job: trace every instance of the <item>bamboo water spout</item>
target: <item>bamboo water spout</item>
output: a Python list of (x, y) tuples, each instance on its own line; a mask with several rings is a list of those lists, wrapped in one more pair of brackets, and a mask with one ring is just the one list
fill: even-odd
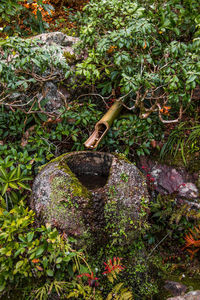
[(107, 132), (112, 125), (112, 124), (115, 119), (119, 114), (122, 108), (122, 105), (120, 101), (116, 101), (105, 114), (101, 119), (101, 120), (96, 123), (94, 132), (92, 134), (87, 140), (84, 144), (86, 148), (88, 148), (92, 149), (96, 148)]

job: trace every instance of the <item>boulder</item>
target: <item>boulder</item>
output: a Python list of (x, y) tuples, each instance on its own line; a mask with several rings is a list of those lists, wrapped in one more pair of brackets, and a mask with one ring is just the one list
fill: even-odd
[(59, 157), (45, 165), (35, 179), (33, 186), (31, 206), (36, 212), (37, 217), (43, 222), (47, 222), (55, 226), (69, 235), (79, 238), (83, 238), (89, 233), (107, 240), (110, 236), (118, 234), (133, 238), (138, 234), (137, 229), (142, 227), (146, 221), (148, 213), (148, 205), (149, 197), (145, 180), (142, 174), (135, 165), (118, 155), (114, 155), (106, 153), (85, 151), (67, 153)]
[[(38, 98), (41, 98), (42, 95), (45, 95), (46, 103), (45, 107), (45, 111), (51, 113), (55, 114), (59, 114), (58, 109), (67, 105), (68, 100), (73, 97), (75, 92), (72, 88), (68, 88), (64, 85), (60, 83), (60, 79), (64, 78), (64, 75), (62, 69), (55, 71), (53, 75), (50, 70), (46, 70), (43, 75), (45, 77), (55, 75), (52, 80), (45, 82), (44, 81), (43, 92), (38, 94)], [(76, 37), (68, 36), (61, 32), (52, 32), (48, 33), (44, 33), (39, 35), (37, 35), (31, 38), (41, 42), (41, 46), (48, 52), (52, 52), (52, 47), (55, 47), (55, 51), (52, 55), (57, 59), (63, 64), (69, 63), (71, 70), (73, 67), (73, 65), (77, 58), (74, 52), (74, 45), (80, 40)], [(69, 78), (68, 81), (71, 82), (72, 78)]]
[(193, 291), (189, 292), (186, 294), (182, 296), (173, 297), (166, 299), (169, 300), (200, 300), (200, 290), (195, 290), (197, 291)]
[(153, 188), (158, 192), (163, 195), (171, 194), (176, 193), (177, 198), (183, 198), (192, 200), (196, 200), (197, 203), (199, 199), (199, 191), (195, 183), (195, 178), (191, 175), (183, 168), (175, 168), (174, 166), (170, 166), (156, 162), (155, 162), (145, 157), (140, 158), (140, 165), (148, 181), (150, 177), (153, 183)]
[(183, 295), (186, 292), (187, 288), (187, 287), (181, 283), (173, 281), (166, 281), (164, 287), (165, 289), (169, 291), (172, 295), (177, 296)]
[[(74, 70), (76, 61), (82, 58), (82, 56), (76, 56), (74, 52), (74, 46), (79, 40), (78, 38), (65, 35), (61, 32), (51, 32), (49, 33), (45, 33), (26, 39), (32, 42), (30, 46), (33, 53), (38, 49), (38, 45), (41, 49), (41, 53), (40, 55), (45, 61), (45, 57), (47, 57), (45, 66), (43, 70), (38, 66), (37, 60), (33, 61), (31, 66), (27, 62), (27, 70), (25, 70), (27, 81), (30, 79), (34, 79), (25, 90), (21, 89), (10, 94), (6, 101), (10, 103), (17, 103), (21, 105), (24, 110), (29, 109), (32, 104), (34, 99), (37, 99), (38, 106), (37, 110), (51, 116), (61, 115), (59, 109), (68, 105), (68, 101), (75, 98), (77, 92), (75, 88), (73, 89), (75, 85), (74, 83), (76, 79)], [(20, 56), (22, 60), (23, 58), (17, 53), (9, 56), (9, 62), (14, 63), (16, 58)], [(0, 83), (0, 93), (3, 92), (3, 87)], [(24, 70), (22, 67), (21, 73), (23, 74)]]
[[(74, 53), (73, 45), (79, 42), (79, 38), (70, 36), (68, 36), (65, 34), (61, 32), (51, 32), (47, 33), (43, 33), (39, 35), (34, 36), (33, 39), (41, 40), (45, 46), (42, 46), (48, 48), (48, 46), (56, 45), (60, 47), (62, 50), (62, 52), (68, 52), (73, 55)], [(62, 53), (61, 54), (62, 56)]]

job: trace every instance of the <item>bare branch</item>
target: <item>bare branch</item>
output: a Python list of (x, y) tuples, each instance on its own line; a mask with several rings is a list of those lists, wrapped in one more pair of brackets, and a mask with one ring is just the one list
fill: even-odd
[(162, 118), (161, 111), (161, 107), (159, 103), (157, 103), (158, 108), (159, 108), (158, 112), (160, 121), (163, 123), (167, 124), (168, 123), (175, 123), (180, 121), (182, 117), (183, 109), (181, 104), (181, 106), (179, 112), (179, 117), (177, 119), (171, 120), (165, 120)]

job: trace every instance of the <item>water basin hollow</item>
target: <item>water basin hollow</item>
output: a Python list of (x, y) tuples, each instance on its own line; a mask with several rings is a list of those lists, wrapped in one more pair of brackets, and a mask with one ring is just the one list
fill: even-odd
[(79, 180), (88, 190), (92, 190), (103, 187), (107, 182), (112, 162), (112, 156), (108, 154), (104, 153), (101, 154), (92, 152), (90, 153), (87, 152), (87, 154), (83, 153), (72, 155), (67, 159), (67, 164), (71, 170), (76, 176)]

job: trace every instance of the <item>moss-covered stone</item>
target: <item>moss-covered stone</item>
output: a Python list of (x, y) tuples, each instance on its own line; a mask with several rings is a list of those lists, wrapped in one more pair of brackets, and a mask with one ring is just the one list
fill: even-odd
[[(118, 155), (97, 152), (81, 151), (82, 152), (67, 153), (51, 161), (43, 167), (34, 182), (33, 188), (32, 205), (36, 211), (37, 216), (41, 216), (44, 222), (48, 222), (71, 235), (82, 238), (86, 236), (89, 231), (93, 236), (105, 240), (109, 236), (118, 234), (125, 237), (134, 237), (137, 230), (142, 228), (141, 224), (145, 224), (147, 219), (147, 208), (149, 199), (145, 180), (140, 171), (131, 163)], [(105, 177), (105, 184), (93, 190), (90, 190), (80, 182), (80, 176), (86, 176), (90, 175), (91, 180), (95, 180), (95, 176), (98, 175)]]

